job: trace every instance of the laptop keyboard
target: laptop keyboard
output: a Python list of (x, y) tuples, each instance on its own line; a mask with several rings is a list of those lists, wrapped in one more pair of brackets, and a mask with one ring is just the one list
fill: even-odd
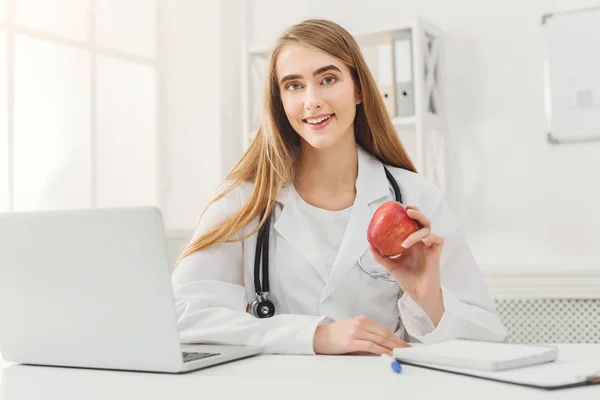
[(220, 353), (216, 353), (196, 352), (182, 352), (183, 360), (184, 363), (210, 357), (220, 355)]

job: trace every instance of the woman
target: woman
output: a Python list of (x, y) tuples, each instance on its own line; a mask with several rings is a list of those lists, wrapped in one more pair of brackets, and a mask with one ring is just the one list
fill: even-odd
[[(269, 64), (270, 71), (265, 87), (262, 125), (246, 153), (227, 176), (223, 185), (203, 212), (193, 238), (181, 256), (172, 278), (182, 343), (213, 343), (261, 346), (267, 353), (326, 354), (360, 353), (391, 354), (391, 350), (413, 341), (430, 343), (457, 337), (501, 341), (507, 335), (487, 292), (480, 273), (457, 222), (439, 190), (417, 174), (392, 125), (373, 78), (353, 37), (339, 25), (325, 20), (307, 20), (288, 29), (275, 44)], [(385, 172), (386, 167), (398, 185), (409, 215), (423, 227), (402, 244), (407, 249), (400, 258), (386, 258), (370, 247), (365, 234), (373, 213), (382, 203), (395, 199)], [(272, 318), (257, 318), (248, 312), (262, 282), (255, 282), (255, 258), (261, 260), (256, 234), (263, 225), (267, 233), (270, 291), (268, 298), (276, 310)], [(387, 271), (393, 279), (374, 279)]]

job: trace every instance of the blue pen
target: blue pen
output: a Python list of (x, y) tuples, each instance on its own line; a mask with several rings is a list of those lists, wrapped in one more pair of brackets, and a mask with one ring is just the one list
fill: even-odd
[(381, 358), (385, 360), (388, 365), (391, 365), (392, 370), (396, 373), (401, 373), (402, 371), (402, 367), (399, 361), (398, 361), (394, 358), (386, 354), (381, 354)]

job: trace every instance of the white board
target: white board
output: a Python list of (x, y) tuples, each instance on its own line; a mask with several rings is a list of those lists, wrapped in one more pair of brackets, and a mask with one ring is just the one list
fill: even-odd
[(600, 7), (581, 10), (549, 14), (542, 18), (542, 28), (545, 45), (546, 110), (548, 119), (548, 140), (553, 143), (594, 140), (600, 139)]

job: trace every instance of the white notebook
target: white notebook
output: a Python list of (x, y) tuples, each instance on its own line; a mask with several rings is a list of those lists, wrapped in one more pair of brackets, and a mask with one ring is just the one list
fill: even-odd
[(558, 349), (553, 346), (526, 345), (464, 340), (456, 339), (429, 345), (423, 345), (406, 348), (396, 348), (393, 352), (394, 357), (401, 362), (461, 368), (486, 371), (499, 371), (535, 365), (555, 361), (558, 356)]
[(600, 361), (592, 355), (589, 359), (574, 358), (566, 356), (558, 358), (558, 350), (555, 346), (494, 343), (463, 340), (452, 340), (445, 342), (431, 345), (415, 344), (410, 348), (400, 348), (394, 349), (394, 357), (402, 363), (435, 370), (546, 390), (555, 390), (587, 385), (600, 384)]

